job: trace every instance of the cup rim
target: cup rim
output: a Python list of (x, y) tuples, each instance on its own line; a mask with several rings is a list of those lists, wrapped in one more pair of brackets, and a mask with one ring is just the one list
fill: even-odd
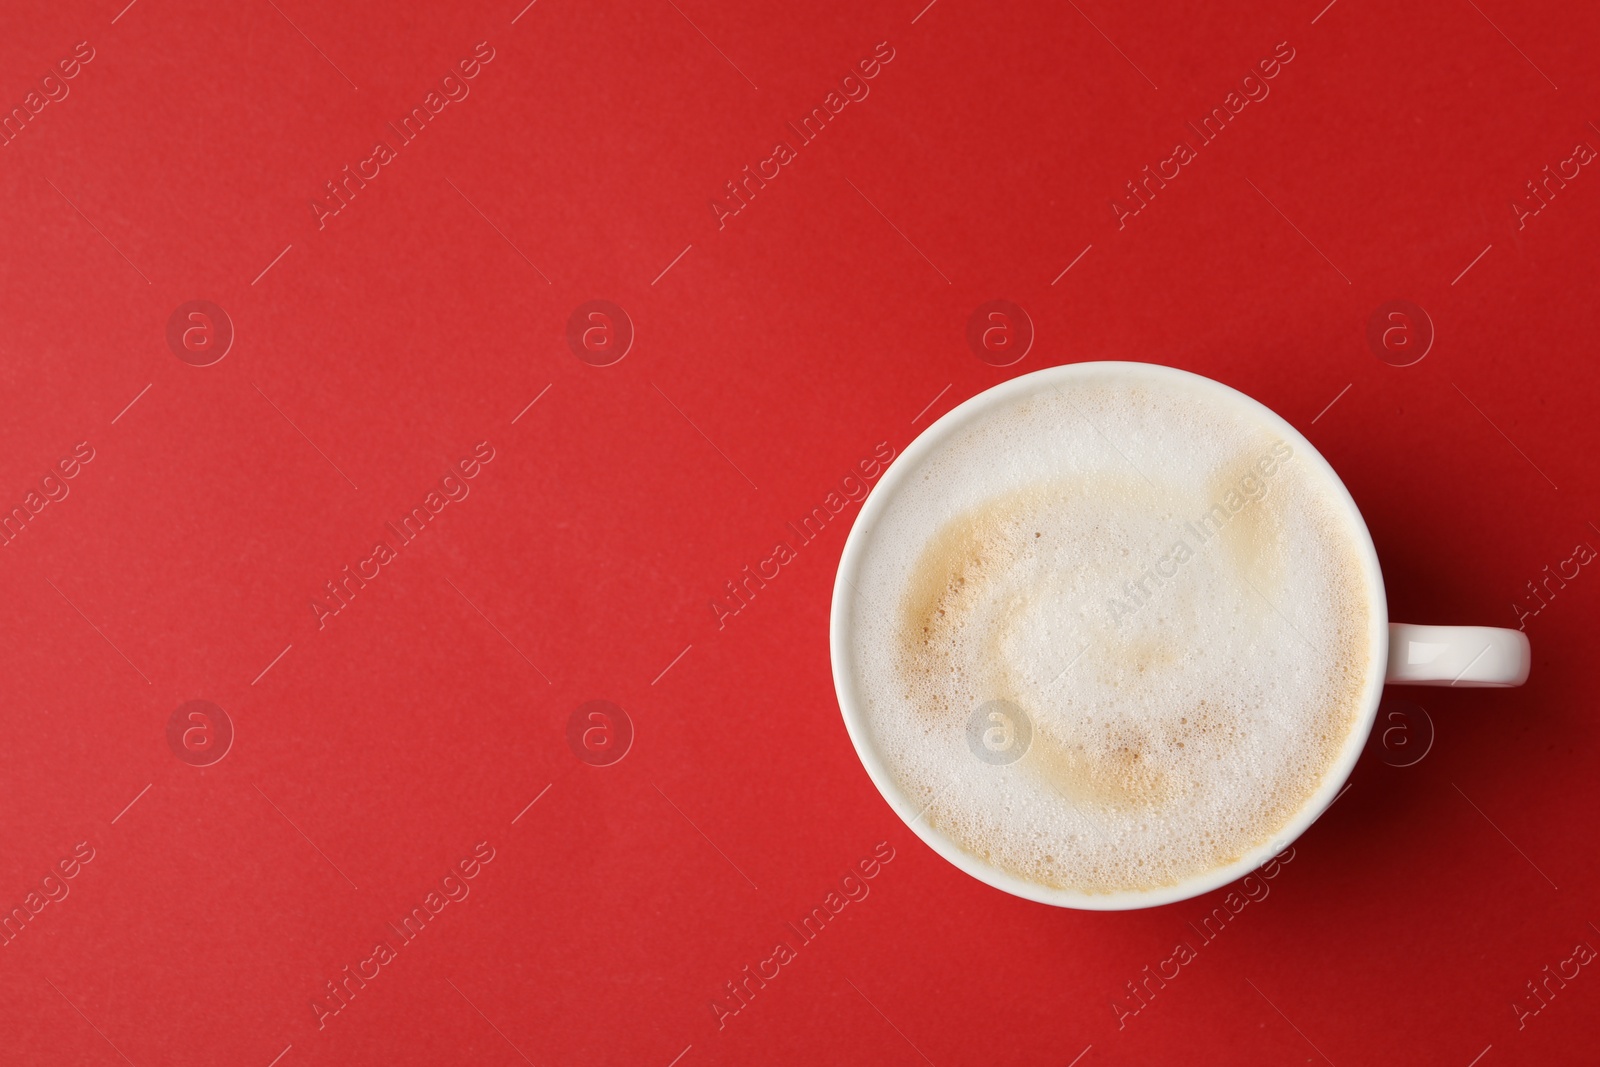
[[(975, 394), (929, 425), (897, 456), (872, 489), (853, 522), (838, 564), (830, 611), (830, 659), (840, 711), (856, 753), (876, 788), (903, 823), (933, 850), (965, 873), (1003, 892), (1040, 903), (1085, 910), (1110, 911), (1154, 907), (1200, 896), (1245, 876), (1286, 849), (1335, 801), (1365, 747), (1380, 703), (1388, 655), (1387, 603), (1380, 566), (1370, 532), (1346, 486), (1320, 452), (1282, 416), (1247, 394), (1208, 377), (1165, 365), (1132, 361), (1088, 361), (1058, 365), (1020, 375)], [(1271, 839), (1249, 850), (1238, 859), (1171, 886), (1099, 893), (1041, 885), (1008, 872), (967, 852), (951, 838), (921, 821), (921, 813), (894, 779), (877, 750), (857, 697), (850, 642), (853, 585), (874, 528), (907, 475), (956, 432), (987, 411), (1040, 389), (1059, 387), (1110, 370), (1184, 383), (1200, 392), (1245, 405), (1325, 475), (1333, 498), (1343, 505), (1355, 531), (1370, 598), (1368, 664), (1359, 714), (1336, 758), (1330, 762), (1320, 785)]]

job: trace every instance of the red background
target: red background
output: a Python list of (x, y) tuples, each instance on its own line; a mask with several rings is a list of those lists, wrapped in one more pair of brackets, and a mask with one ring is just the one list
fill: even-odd
[[(1593, 635), (1600, 583), (1586, 568), (1532, 617), (1533, 680), (1518, 692), (1409, 691), (1438, 729), (1420, 764), (1390, 767), (1375, 736), (1347, 794), (1302, 839), (1271, 887), (1120, 1029), (1114, 1003), (1224, 896), (1120, 915), (1064, 911), (1009, 898), (959, 873), (923, 847), (877, 796), (851, 749), (834, 703), (825, 633), (832, 577), (854, 506), (722, 628), (709, 604), (883, 440), (898, 450), (945, 409), (1006, 377), (1070, 360), (1140, 358), (1200, 371), (1256, 396), (1304, 430), (1343, 475), (1375, 535), (1397, 620), (1512, 625), (1527, 583), (1599, 538), (1592, 350), (1600, 176), (1587, 166), (1520, 230), (1510, 203), (1582, 141), (1600, 147), (1595, 7), (1574, 3), (1108, 5), (716, 3), (379, 5), (27, 2), (9, 4), (0, 34), (0, 102), (10, 109), (82, 39), (96, 56), (0, 155), (0, 500), (11, 509), (81, 440), (96, 456), (0, 555), (6, 741), (0, 748), (0, 906), (15, 907), (82, 840), (96, 856), (0, 953), (0, 1039), (14, 1064), (682, 1063), (1483, 1063), (1593, 1063), (1600, 981), (1587, 967), (1520, 1026), (1515, 1004), (1582, 941), (1598, 947)], [(309, 601), (482, 440), (497, 452), (458, 502), (320, 630)], [(471, 887), (320, 1031), (310, 1002), (482, 840), (496, 850)], [(309, 201), (483, 40), (496, 56), (420, 136), (320, 229)], [(1284, 40), (1296, 52), (1269, 88), (1121, 230), (1108, 203)], [(869, 88), (721, 229), (708, 203), (883, 40), (895, 50)], [(870, 888), (720, 1030), (710, 1003), (882, 841), (896, 851)], [(622, 362), (592, 367), (568, 347), (567, 316), (591, 298), (622, 306), (638, 334)], [(637, 736), (621, 763), (585, 766), (565, 741), (573, 709), (600, 698), (625, 708)], [(967, 318), (996, 297), (1026, 308), (1036, 335), (1025, 359), (996, 369), (967, 347)], [(220, 704), (237, 732), (225, 759), (197, 769), (168, 747), (167, 719), (190, 698)], [(1425, 307), (1437, 336), (1421, 363), (1391, 367), (1365, 341), (1368, 317), (1396, 298)], [(195, 298), (221, 305), (237, 333), (223, 361), (195, 368), (167, 347), (167, 318)]]

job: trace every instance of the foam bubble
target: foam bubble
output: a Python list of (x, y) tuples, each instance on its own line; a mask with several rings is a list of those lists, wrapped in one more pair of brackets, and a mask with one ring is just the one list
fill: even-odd
[[(1047, 387), (969, 422), (906, 473), (869, 536), (852, 605), (857, 687), (876, 746), (902, 789), (932, 825), (975, 856), (1033, 882), (1092, 893), (1168, 886), (1232, 862), (1273, 838), (1318, 789), (1357, 720), (1370, 669), (1371, 595), (1362, 562), (1362, 539), (1324, 472), (1292, 448), (1247, 403), (1178, 382), (1107, 369), (1060, 391)], [(974, 758), (974, 711), (994, 701), (1028, 716), (1027, 749), (1018, 759)]]

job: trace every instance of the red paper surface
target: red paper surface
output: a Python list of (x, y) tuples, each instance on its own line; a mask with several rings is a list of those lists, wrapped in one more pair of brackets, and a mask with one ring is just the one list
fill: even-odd
[[(6, 738), (0, 749), (0, 904), (13, 910), (0, 960), (7, 1064), (699, 1064), (1586, 1063), (1595, 1060), (1600, 976), (1576, 960), (1598, 947), (1593, 635), (1600, 588), (1575, 546), (1599, 546), (1593, 344), (1600, 171), (1576, 159), (1600, 148), (1592, 4), (1144, 4), (745, 5), (696, 1), (432, 5), (27, 1), (9, 5), (0, 37), (0, 100), (12, 115), (1, 154), (0, 503), (25, 517), (0, 550)], [(1299, 426), (1339, 470), (1372, 527), (1396, 620), (1526, 626), (1536, 660), (1526, 689), (1394, 691), (1350, 787), (1255, 899), (1207, 938), (1202, 925), (1226, 893), (1132, 914), (1074, 913), (1005, 897), (937, 859), (888, 810), (856, 760), (833, 699), (826, 633), (831, 581), (855, 503), (734, 615), (711, 605), (879, 445), (897, 450), (957, 402), (1017, 373), (1100, 357), (1168, 362), (1244, 389)], [(992, 299), (1019, 305), (1010, 366), (968, 347), (969, 318)], [(868, 890), (808, 941), (791, 928), (876, 854)], [(436, 490), (439, 513), (386, 563), (372, 549)], [(1134, 215), (1127, 183), (1161, 171), (1181, 140), (1194, 152)], [(737, 1001), (727, 992), (783, 941), (794, 957)], [(1369, 321), (1393, 300), (1412, 302), (1399, 332), (1369, 344)], [(346, 566), (371, 578), (313, 609)], [(1229, 121), (1209, 143), (1190, 128), (1216, 107)], [(820, 107), (827, 124), (807, 143), (791, 127)], [(589, 301), (609, 302), (610, 319), (569, 321)], [(420, 906), (427, 921), (405, 939), (391, 927)], [(409, 142), (394, 127), (416, 107), (426, 122)]]

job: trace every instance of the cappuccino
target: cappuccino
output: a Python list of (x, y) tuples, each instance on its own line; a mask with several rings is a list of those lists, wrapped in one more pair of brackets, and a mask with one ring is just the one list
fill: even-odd
[(1364, 564), (1365, 532), (1325, 463), (1284, 439), (1282, 423), (1254, 402), (1213, 383), (1116, 364), (1096, 368), (1061, 386), (1043, 384), (960, 422), (889, 485), (847, 596), (853, 679), (873, 747), (919, 817), (969, 854), (1032, 883), (1093, 895), (1177, 886), (1271, 844), (1324, 784), (1361, 717), (1380, 647), (1372, 581)]

